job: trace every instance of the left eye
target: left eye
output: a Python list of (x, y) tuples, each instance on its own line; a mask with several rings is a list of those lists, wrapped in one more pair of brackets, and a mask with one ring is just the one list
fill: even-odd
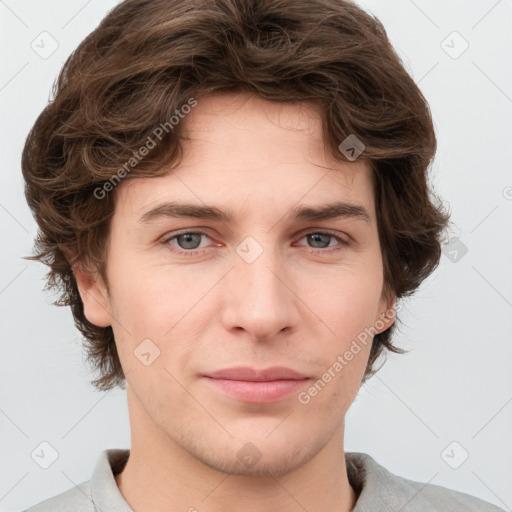
[(307, 238), (311, 242), (315, 244), (320, 244), (320, 246), (313, 246), (313, 248), (324, 248), (329, 247), (330, 241), (333, 239), (340, 243), (345, 243), (342, 238), (333, 234), (320, 232), (315, 232), (311, 233), (308, 233), (301, 238)]
[[(195, 250), (200, 248), (201, 241), (201, 237), (210, 238), (207, 233), (200, 231), (195, 232), (185, 232), (173, 235), (162, 242), (166, 245), (177, 246), (172, 242), (176, 241), (178, 250), (172, 249), (173, 251), (185, 253), (191, 253)], [(304, 234), (301, 239), (307, 238), (308, 242), (313, 244), (312, 249), (317, 249), (323, 252), (329, 252), (321, 250), (331, 246), (330, 243), (333, 238), (340, 246), (334, 248), (334, 250), (338, 249), (349, 244), (342, 237), (330, 233), (322, 232), (311, 232)]]

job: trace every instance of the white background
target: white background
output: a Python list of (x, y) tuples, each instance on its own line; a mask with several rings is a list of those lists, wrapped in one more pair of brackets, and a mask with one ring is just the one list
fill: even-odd
[[(469, 250), (454, 264), (445, 254), (437, 271), (425, 282), (416, 296), (405, 303), (400, 334), (395, 338), (398, 345), (410, 349), (408, 355), (390, 355), (384, 368), (364, 386), (347, 416), (346, 450), (367, 452), (386, 468), (410, 479), (441, 485), (477, 496), (510, 511), (512, 504), (512, 371), (512, 257), (512, 167), (510, 161), (512, 105), (512, 1), (371, 0), (358, 3), (381, 19), (393, 44), (430, 104), (440, 145), (433, 169), (433, 183), (438, 193), (451, 205), (454, 233)], [(0, 285), (1, 328), (0, 366), (0, 510), (16, 512), (89, 479), (100, 451), (106, 448), (129, 448), (130, 438), (124, 390), (97, 393), (88, 382), (92, 378), (82, 358), (79, 332), (74, 328), (70, 309), (50, 305), (55, 296), (43, 292), (45, 266), (20, 259), (30, 254), (36, 227), (24, 198), (19, 159), (26, 135), (49, 97), (53, 81), (67, 56), (117, 2), (103, 0), (31, 1), (0, 0), (0, 104), (1, 114), (0, 159), (2, 182), (0, 189), (1, 266)], [(29, 456), (42, 441), (48, 441), (60, 454), (56, 462), (44, 471)], [(60, 47), (44, 60), (30, 46), (42, 31), (49, 31)], [(440, 455), (453, 440), (460, 444), (449, 454), (456, 460), (464, 448), (470, 456), (457, 470), (450, 467)], [(464, 44), (455, 31), (470, 45), (458, 58), (451, 58)]]

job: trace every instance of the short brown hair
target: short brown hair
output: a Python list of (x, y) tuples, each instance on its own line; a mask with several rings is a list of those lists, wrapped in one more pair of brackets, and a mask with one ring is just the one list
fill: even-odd
[[(55, 288), (61, 293), (55, 304), (71, 306), (76, 326), (83, 334), (89, 362), (101, 375), (91, 383), (102, 391), (125, 383), (125, 378), (118, 356), (112, 328), (94, 326), (85, 317), (73, 270), (75, 263), (97, 270), (108, 286), (105, 270), (106, 250), (110, 221), (115, 209), (115, 190), (97, 200), (97, 193), (146, 142), (156, 126), (164, 126), (182, 105), (203, 95), (246, 90), (272, 102), (313, 103), (321, 106), (325, 146), (337, 160), (348, 161), (338, 145), (352, 134), (366, 145), (360, 158), (369, 160), (374, 180), (378, 226), (383, 258), (385, 291), (389, 298), (409, 296), (436, 267), (440, 259), (441, 237), (449, 216), (433, 194), (428, 182), (428, 170), (436, 150), (436, 139), (428, 103), (395, 52), (380, 21), (347, 0), (125, 0), (114, 8), (68, 58), (54, 86), (53, 97), (34, 124), (21, 155), (26, 197), (39, 227), (33, 255), (25, 259), (39, 260), (49, 266), (46, 289)], [(160, 176), (169, 172), (169, 166), (178, 164), (182, 154), (180, 124), (166, 131), (157, 145), (123, 179)], [(390, 342), (394, 325), (374, 337), (364, 379), (376, 372), (373, 366), (383, 349), (404, 353)]]

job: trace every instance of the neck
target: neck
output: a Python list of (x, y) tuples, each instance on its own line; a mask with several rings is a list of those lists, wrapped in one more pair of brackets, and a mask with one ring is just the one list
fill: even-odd
[(235, 508), (250, 512), (271, 511), (296, 512), (299, 508), (321, 512), (349, 512), (354, 508), (357, 497), (348, 480), (344, 454), (343, 440), (344, 426), (343, 421), (320, 450), (310, 459), (289, 472), (273, 475), (270, 471), (263, 475), (250, 475), (226, 473), (205, 464), (190, 453), (180, 443), (163, 432), (146, 416), (140, 403), (135, 404), (132, 399), (130, 411), (132, 441), (129, 458), (122, 472), (115, 476), (117, 485), (124, 498), (133, 510), (159, 512), (179, 511), (198, 512), (221, 512)]

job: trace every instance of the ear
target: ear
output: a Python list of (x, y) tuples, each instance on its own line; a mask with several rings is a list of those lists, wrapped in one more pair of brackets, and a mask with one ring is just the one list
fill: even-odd
[(98, 273), (89, 271), (77, 266), (73, 269), (81, 299), (84, 306), (84, 314), (88, 321), (99, 327), (107, 327), (112, 324), (110, 310), (110, 302), (107, 288)]
[(387, 293), (386, 290), (383, 290), (379, 304), (379, 308), (378, 315), (375, 319), (374, 326), (376, 334), (378, 334), (386, 330), (394, 323), (396, 316), (396, 307), (397, 299), (395, 295), (391, 293)]

